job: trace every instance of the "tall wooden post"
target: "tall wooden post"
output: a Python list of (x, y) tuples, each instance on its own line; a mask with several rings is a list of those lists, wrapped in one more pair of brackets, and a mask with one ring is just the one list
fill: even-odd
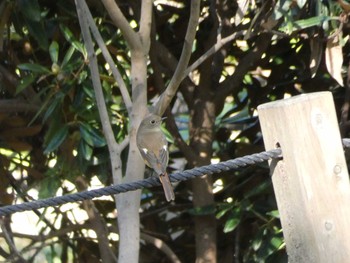
[(278, 147), (282, 149), (283, 159), (279, 161), (271, 161), (270, 166), (273, 184), (281, 220), (288, 255), (289, 263), (350, 263), (350, 196), (349, 177), (345, 160), (332, 96), (331, 92), (320, 92), (297, 96), (283, 100), (260, 105), (258, 110), (266, 151)]

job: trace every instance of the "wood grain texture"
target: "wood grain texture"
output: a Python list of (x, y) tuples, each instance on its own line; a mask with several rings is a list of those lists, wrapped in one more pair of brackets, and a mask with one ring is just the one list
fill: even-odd
[(284, 100), (263, 104), (258, 107), (259, 116), (266, 150), (274, 149), (279, 144), (283, 154), (283, 160), (270, 162), (270, 168), (288, 254), (289, 262), (328, 263), (334, 262), (338, 263), (349, 262), (350, 258), (350, 194), (349, 179), (340, 136), (332, 95), (330, 92), (319, 92), (294, 97)]

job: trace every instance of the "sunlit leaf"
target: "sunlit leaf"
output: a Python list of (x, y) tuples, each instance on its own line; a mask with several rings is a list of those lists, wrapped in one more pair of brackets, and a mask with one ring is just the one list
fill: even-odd
[(272, 211), (271, 211), (267, 213), (266, 214), (271, 216), (275, 218), (280, 218), (280, 215), (278, 210), (274, 210)]
[(305, 5), (307, 1), (308, 0), (297, 0), (297, 4), (300, 9), (302, 9)]
[(249, 0), (237, 0), (238, 8), (236, 12), (235, 19), (235, 24), (236, 26), (240, 24), (248, 8), (249, 4)]
[(224, 233), (227, 233), (232, 231), (237, 227), (240, 222), (241, 218), (241, 208), (240, 206), (236, 206), (231, 210), (230, 217), (226, 222), (223, 229)]
[(327, 41), (327, 44), (325, 52), (326, 65), (329, 73), (341, 86), (344, 86), (343, 80), (341, 72), (342, 72), (343, 58), (342, 48), (339, 42), (339, 38), (337, 36)]
[(279, 237), (272, 237), (270, 243), (275, 249), (278, 249), (283, 243), (283, 239)]
[(282, 25), (279, 29), (279, 30), (288, 34), (293, 33), (291, 32), (297, 31), (315, 26), (322, 26), (324, 22), (331, 20), (333, 18), (326, 16), (317, 16), (309, 18), (295, 21), (288, 21)]
[(229, 211), (233, 209), (233, 205), (232, 204), (228, 204), (224, 206), (219, 206), (218, 211), (219, 209), (219, 211), (216, 216), (217, 219), (221, 218), (223, 216)]
[(316, 74), (322, 58), (323, 50), (323, 43), (321, 39), (317, 37), (312, 37), (314, 38), (311, 38), (309, 43), (310, 43), (311, 54), (310, 57), (310, 65), (311, 77), (313, 78)]
[(273, 10), (273, 19), (276, 20), (280, 19), (281, 17), (285, 16), (287, 11), (291, 9), (290, 8), (292, 1), (290, 0), (278, 0), (274, 9)]
[(54, 41), (50, 44), (49, 51), (50, 54), (51, 60), (53, 63), (57, 63), (58, 61), (59, 50), (59, 46), (57, 42), (55, 41)]
[(236, 218), (230, 218), (230, 219), (226, 221), (223, 231), (225, 233), (231, 232), (231, 231), (235, 230), (235, 229), (238, 225), (240, 222), (240, 218), (238, 217), (234, 217)]

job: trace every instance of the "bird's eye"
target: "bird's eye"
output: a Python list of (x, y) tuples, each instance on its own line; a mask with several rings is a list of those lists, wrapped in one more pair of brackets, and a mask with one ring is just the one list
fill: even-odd
[(150, 122), (151, 124), (155, 124), (157, 122), (155, 120), (151, 120)]

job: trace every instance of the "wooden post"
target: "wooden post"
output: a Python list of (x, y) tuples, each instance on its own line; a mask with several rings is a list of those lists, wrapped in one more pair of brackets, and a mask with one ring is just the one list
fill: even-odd
[(319, 92), (297, 96), (283, 100), (260, 105), (258, 111), (266, 150), (270, 150), (280, 146), (282, 150), (283, 160), (270, 162), (273, 184), (281, 220), (288, 255), (289, 263), (350, 263), (350, 195), (349, 178), (343, 150), (332, 96), (330, 92)]

